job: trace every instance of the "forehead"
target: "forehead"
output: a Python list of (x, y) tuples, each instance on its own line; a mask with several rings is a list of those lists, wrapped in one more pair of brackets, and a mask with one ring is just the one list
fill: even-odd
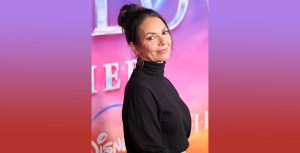
[(140, 32), (146, 34), (144, 33), (153, 32), (161, 32), (166, 26), (162, 20), (160, 18), (156, 17), (148, 17), (141, 23), (140, 28)]

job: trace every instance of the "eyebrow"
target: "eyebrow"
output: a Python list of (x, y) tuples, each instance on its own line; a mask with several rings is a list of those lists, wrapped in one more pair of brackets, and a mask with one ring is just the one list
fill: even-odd
[[(155, 35), (155, 32), (149, 32), (144, 35), (147, 36), (148, 34), (152, 34)], [(165, 27), (161, 30), (164, 31), (168, 28), (166, 27)]]

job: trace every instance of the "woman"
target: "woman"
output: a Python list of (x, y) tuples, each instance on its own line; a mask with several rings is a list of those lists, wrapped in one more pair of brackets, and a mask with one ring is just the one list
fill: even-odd
[(134, 4), (125, 5), (121, 8), (118, 19), (118, 23), (123, 29), (125, 33), (126, 39), (132, 50), (138, 57), (136, 66), (125, 88), (124, 101), (122, 116), (126, 148), (128, 153), (178, 153), (185, 152), (189, 145), (188, 139), (190, 135), (191, 127), (191, 119), (189, 109), (182, 100), (174, 87), (168, 79), (164, 75), (164, 69), (166, 62), (170, 55), (172, 44), (172, 38), (168, 27), (164, 19), (157, 12)]

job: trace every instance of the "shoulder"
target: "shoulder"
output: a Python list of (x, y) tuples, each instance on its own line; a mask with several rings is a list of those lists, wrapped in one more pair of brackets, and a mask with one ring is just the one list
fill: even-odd
[(135, 86), (126, 86), (125, 90), (124, 99), (124, 103), (123, 108), (135, 108), (139, 110), (149, 110), (147, 109), (153, 110), (151, 111), (157, 110), (156, 102), (155, 99), (156, 99), (153, 93), (149, 88), (144, 86), (137, 85)]
[(152, 91), (151, 93), (151, 88), (147, 85), (143, 83), (139, 82), (133, 82), (129, 81), (126, 86), (125, 89), (125, 95), (138, 96), (144, 95), (146, 94), (151, 95)]
[(153, 81), (147, 78), (142, 77), (138, 75), (134, 75), (136, 76), (132, 76), (128, 81), (126, 85), (125, 90), (138, 91), (143, 90), (141, 91), (147, 90), (151, 90), (151, 86), (153, 85)]

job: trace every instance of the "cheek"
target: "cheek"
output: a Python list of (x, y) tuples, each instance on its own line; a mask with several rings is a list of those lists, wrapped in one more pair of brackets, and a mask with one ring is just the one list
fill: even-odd
[(172, 46), (172, 42), (173, 43), (171, 39), (169, 42), (169, 46)]
[(168, 36), (166, 39), (167, 43), (170, 45), (172, 45), (172, 40), (171, 36)]
[(153, 52), (155, 49), (155, 42), (153, 41), (154, 42), (150, 42), (144, 43), (142, 45), (143, 51), (149, 53)]

